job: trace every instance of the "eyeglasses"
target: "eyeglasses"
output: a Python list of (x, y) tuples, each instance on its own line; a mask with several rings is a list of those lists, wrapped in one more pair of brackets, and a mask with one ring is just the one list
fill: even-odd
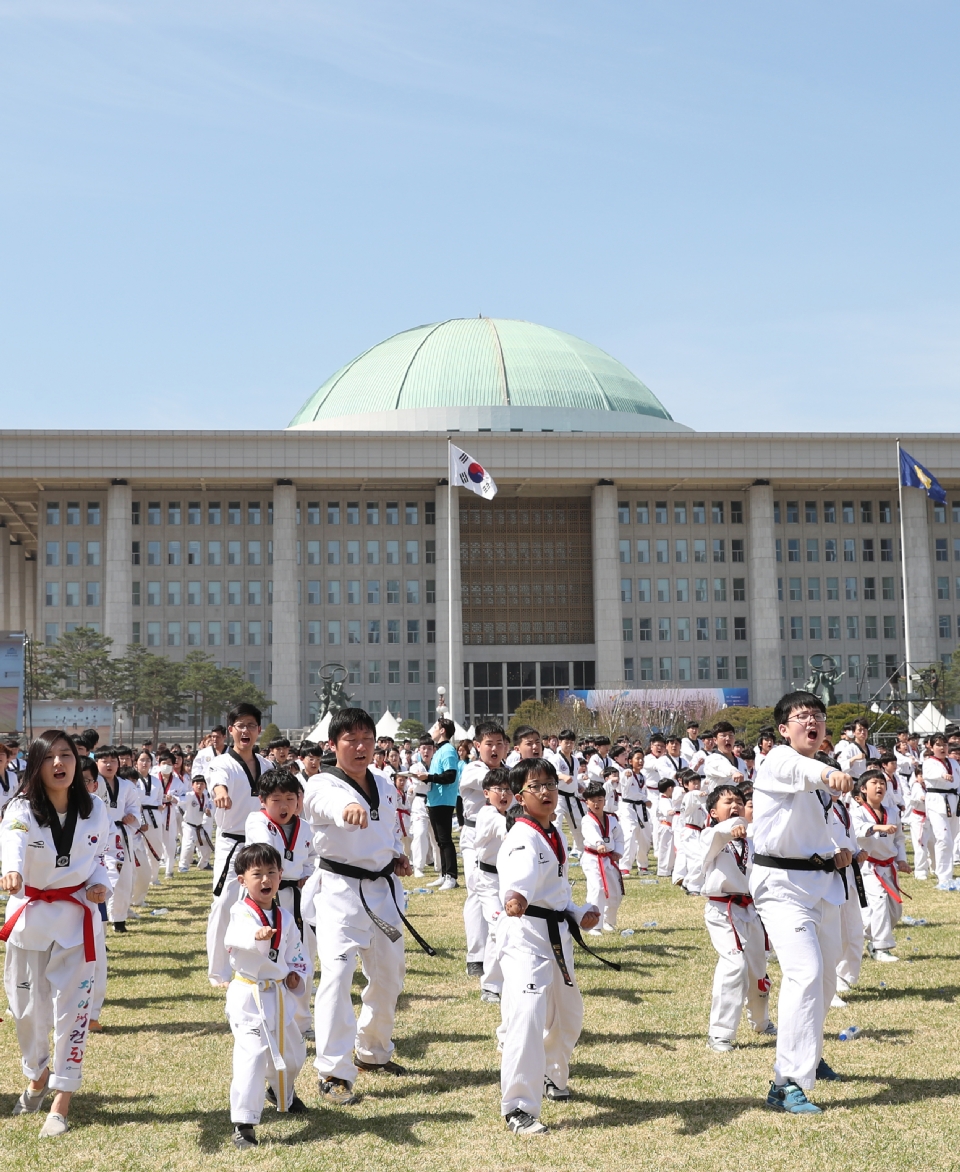
[(244, 732), (254, 732), (259, 726), (254, 723), (237, 723), (233, 726), (237, 731)]
[(809, 713), (803, 713), (789, 717), (787, 723), (796, 723), (804, 725), (808, 725), (812, 723), (817, 725), (826, 723), (826, 716), (821, 714)]
[(523, 791), (542, 794), (558, 790), (558, 783), (550, 781), (539, 783), (532, 783), (525, 786)]
[(487, 792), (494, 792), (502, 794), (512, 794), (512, 788), (508, 785), (493, 785), (487, 787)]

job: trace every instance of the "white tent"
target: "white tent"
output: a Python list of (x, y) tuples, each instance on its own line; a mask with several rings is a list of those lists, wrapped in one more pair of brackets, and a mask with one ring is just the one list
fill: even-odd
[(332, 714), (328, 712), (308, 733), (304, 739), (317, 743), (324, 747), (326, 746), (328, 738), (328, 732)]
[(398, 718), (388, 710), (381, 717), (376, 725), (376, 732), (378, 737), (383, 736), (395, 737), (400, 724)]
[(931, 701), (925, 707), (913, 722), (913, 731), (925, 735), (944, 732), (947, 724), (945, 718)]

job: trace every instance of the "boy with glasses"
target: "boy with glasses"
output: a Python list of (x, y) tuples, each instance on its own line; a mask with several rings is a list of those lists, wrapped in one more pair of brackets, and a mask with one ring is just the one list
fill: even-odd
[(805, 690), (783, 695), (773, 713), (783, 743), (772, 748), (759, 768), (754, 783), (754, 863), (749, 890), (780, 963), (782, 978), (777, 1018), (779, 1025), (774, 1075), (766, 1102), (770, 1108), (797, 1114), (821, 1111), (805, 1097), (818, 1077), (837, 1078), (822, 1058), (824, 1015), (835, 993), (840, 947), (839, 907), (846, 895), (838, 870), (851, 865), (852, 851), (838, 846), (832, 813), (832, 793), (849, 793), (854, 785), (850, 775), (815, 759), (824, 737), (826, 713), (822, 700)]

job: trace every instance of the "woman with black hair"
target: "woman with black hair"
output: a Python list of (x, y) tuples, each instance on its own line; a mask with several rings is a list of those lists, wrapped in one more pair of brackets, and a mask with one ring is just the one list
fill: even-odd
[[(97, 905), (107, 897), (107, 876), (102, 856), (111, 826), (105, 806), (86, 791), (75, 745), (63, 731), (47, 730), (30, 745), (20, 793), (7, 806), (0, 829), (0, 889), (10, 894), (0, 940), (7, 941), (4, 983), (22, 1055), (22, 1068), (29, 1081), (14, 1109), (14, 1114), (37, 1113), (48, 1093), (54, 1092), (53, 1106), (40, 1133), (44, 1138), (62, 1135), (68, 1130), (67, 1116), (73, 1092), (80, 1086), (96, 958), (93, 916)], [(52, 1061), (49, 1038), (51, 1028), (54, 1035)]]

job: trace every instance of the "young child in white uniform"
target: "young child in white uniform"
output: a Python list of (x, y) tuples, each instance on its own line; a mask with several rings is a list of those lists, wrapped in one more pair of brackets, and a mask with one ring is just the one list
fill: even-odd
[(845, 878), (845, 899), (839, 906), (840, 940), (840, 954), (837, 966), (837, 991), (831, 1001), (831, 1007), (840, 1008), (847, 1007), (841, 996), (857, 984), (862, 964), (864, 929), (859, 891), (856, 882), (855, 869), (861, 866), (866, 856), (858, 847), (849, 805), (849, 795), (833, 794), (831, 806), (835, 841), (838, 847), (848, 849), (854, 857), (853, 862), (842, 874)]
[(618, 911), (624, 892), (620, 863), (624, 852), (624, 837), (618, 817), (605, 811), (605, 790), (599, 783), (592, 782), (583, 790), (588, 812), (582, 823), (584, 847), (581, 863), (587, 885), (587, 903), (598, 908), (601, 914), (601, 924), (590, 930), (590, 934), (601, 935), (603, 931), (614, 932), (616, 928)]
[(691, 769), (682, 772), (676, 779), (684, 788), (675, 825), (674, 838), (676, 845), (676, 853), (671, 882), (697, 895), (697, 874), (700, 855), (700, 836), (706, 823), (707, 814), (700, 788), (701, 782), (700, 776)]
[(159, 822), (161, 849), (161, 866), (167, 878), (171, 878), (176, 868), (177, 842), (180, 820), (180, 802), (185, 795), (184, 788), (175, 772), (172, 757), (165, 758), (161, 757), (157, 772), (158, 779), (161, 787), (161, 808)]
[(674, 791), (678, 788), (673, 777), (659, 780), (657, 787), (658, 794), (655, 820), (658, 826), (656, 847), (658, 876), (671, 876), (675, 864), (674, 825), (679, 813), (674, 803)]
[(182, 833), (178, 868), (181, 873), (189, 871), (196, 853), (198, 857), (197, 867), (202, 870), (211, 869), (210, 861), (213, 845), (204, 823), (207, 816), (212, 810), (212, 802), (207, 791), (205, 778), (197, 773), (192, 779), (190, 793), (181, 798), (179, 805), (182, 816)]
[(640, 875), (649, 874), (649, 856), (652, 840), (651, 821), (649, 811), (650, 801), (644, 769), (644, 754), (642, 749), (636, 749), (630, 758), (630, 768), (620, 777), (620, 793), (617, 814), (623, 837), (623, 848), (619, 868), (624, 877), (629, 876), (635, 861)]
[(544, 1093), (554, 1101), (568, 1100), (569, 1061), (583, 1023), (583, 1001), (574, 976), (570, 922), (590, 931), (599, 923), (599, 910), (590, 905), (579, 907), (573, 903), (563, 839), (552, 822), (558, 798), (558, 780), (551, 762), (535, 758), (522, 761), (510, 773), (511, 786), (524, 812), (505, 836), (497, 861), (500, 894), (505, 913), (498, 934), (503, 982), (501, 999), (503, 1051), (501, 1061), (501, 1113), (511, 1131), (524, 1136), (548, 1131), (539, 1118)]
[(896, 807), (892, 813), (885, 803), (886, 781), (880, 769), (868, 768), (858, 780), (854, 790), (856, 804), (851, 807), (852, 825), (859, 847), (867, 856), (862, 865), (863, 882), (869, 906), (863, 910), (863, 921), (869, 955), (877, 961), (892, 962), (899, 959), (891, 951), (896, 945), (894, 927), (901, 919), (903, 908), (897, 873), (908, 873), (910, 868), (906, 858), (905, 840)]
[(267, 1095), (281, 1113), (304, 1114), (308, 1110), (295, 1093), (295, 1081), (307, 1054), (297, 1018), (295, 995), (305, 984), (307, 968), (302, 952), (300, 934), (290, 914), (275, 902), (282, 874), (282, 861), (276, 848), (266, 843), (248, 843), (239, 849), (233, 862), (243, 897), (231, 907), (225, 942), (233, 972), (226, 999), (226, 1012), (234, 1039), (230, 1104), (234, 1143), (240, 1150), (258, 1145), (254, 1128), (261, 1121), (265, 1080), (269, 1086)]
[[(75, 746), (61, 730), (48, 730), (33, 741), (28, 752), (21, 795), (7, 804), (0, 831), (0, 889), (9, 895), (0, 939), (6, 942), (4, 985), (21, 1053), (22, 1069), (29, 1082), (15, 1106), (14, 1114), (38, 1112), (48, 1094), (55, 1093), (51, 1108), (40, 1135), (53, 1138), (68, 1131), (67, 1117), (72, 1096), (80, 1086), (96, 960), (94, 915), (107, 893), (107, 877), (101, 852), (113, 826), (105, 807), (93, 800), (85, 787)], [(46, 901), (38, 898), (33, 892), (46, 893)], [(52, 1058), (49, 1034), (53, 1032)]]
[(477, 813), (474, 840), (476, 868), (475, 888), (487, 926), (481, 986), (481, 1002), (501, 1003), (502, 980), (497, 933), (503, 911), (499, 890), (497, 860), (500, 847), (507, 832), (507, 812), (515, 801), (509, 779), (510, 771), (502, 767), (489, 770), (483, 779), (482, 786), (487, 804)]
[(139, 907), (145, 904), (147, 894), (151, 885), (159, 885), (159, 876), (162, 847), (160, 828), (162, 786), (158, 777), (152, 772), (153, 758), (149, 752), (142, 751), (137, 758), (135, 783), (140, 791), (142, 824), (138, 838), (141, 849), (140, 856), (141, 865), (134, 878), (133, 905)]
[(108, 813), (115, 826), (116, 848), (106, 857), (108, 868), (116, 868), (110, 894), (107, 901), (108, 920), (113, 924), (115, 932), (126, 933), (126, 924), (133, 894), (135, 873), (138, 866), (134, 847), (135, 837), (143, 821), (139, 788), (127, 779), (118, 776), (119, 758), (113, 746), (103, 746), (94, 754), (100, 776), (98, 794), (107, 807)]
[[(346, 708), (333, 715), (328, 735), (336, 753), (337, 767), (324, 767), (305, 789), (303, 811), (312, 831), (323, 879), (315, 905), (321, 977), (315, 1000), (316, 1061), (322, 1101), (343, 1106), (358, 1101), (352, 1089), (359, 1070), (399, 1075), (407, 1072), (394, 1060), (393, 1028), (397, 999), (403, 987), (405, 968), (402, 924), (393, 877), (411, 874), (413, 870), (402, 852), (394, 805), (394, 786), (370, 771), (376, 734), (373, 719), (362, 709)], [(362, 1009), (358, 1020), (352, 1005), (351, 988), (358, 957), (368, 982), (361, 994)]]
[(260, 779), (260, 810), (248, 816), (245, 826), (245, 843), (265, 843), (275, 848), (281, 854), (283, 874), (279, 887), (278, 905), (293, 919), (301, 936), (309, 980), (305, 980), (293, 994), (299, 1007), (298, 1021), (302, 1033), (311, 1029), (309, 1005), (317, 952), (315, 931), (305, 920), (301, 892), (315, 869), (316, 857), (309, 824), (296, 813), (304, 791), (298, 776), (291, 768), (281, 767), (267, 772)]
[(957, 815), (960, 802), (960, 776), (953, 762), (948, 758), (946, 737), (937, 733), (929, 742), (933, 754), (925, 758), (922, 765), (922, 777), (926, 792), (926, 814), (934, 842), (934, 865), (939, 889), (948, 891), (953, 880), (953, 856), (955, 841), (960, 823)]
[[(96, 940), (96, 955), (94, 979), (90, 997), (88, 1033), (102, 1032), (100, 1017), (106, 997), (108, 978), (108, 963), (105, 934), (106, 912), (106, 901), (97, 905), (93, 918)], [(106, 837), (103, 855), (108, 878), (108, 895), (119, 873), (118, 860), (116, 855), (118, 835), (109, 832)], [(95, 761), (90, 757), (80, 759), (86, 789), (97, 805), (105, 806), (98, 795), (100, 778)]]
[[(423, 877), (428, 865), (432, 864), (439, 871), (439, 854), (430, 822), (427, 798), (431, 784), (425, 779), (436, 747), (428, 736), (421, 739), (419, 750), (419, 761), (413, 762), (408, 771), (410, 775), (408, 789), (411, 814), (411, 860), (416, 878)], [(442, 881), (442, 876), (433, 884), (438, 886)]]
[(556, 823), (562, 834), (569, 830), (573, 841), (573, 853), (580, 854), (583, 848), (583, 841), (580, 829), (585, 810), (581, 795), (581, 774), (585, 774), (582, 758), (576, 751), (576, 733), (570, 729), (563, 729), (557, 739), (557, 748), (545, 750), (544, 756), (551, 761), (557, 771), (559, 782), (559, 798), (556, 815)]
[(766, 935), (749, 892), (749, 875), (752, 864), (750, 844), (742, 794), (736, 787), (721, 783), (713, 789), (707, 799), (708, 824), (699, 838), (701, 853), (695, 873), (696, 882), (706, 899), (704, 914), (707, 930), (718, 957), (714, 978), (707, 1046), (714, 1051), (732, 1050), (745, 1004), (750, 1027), (758, 1034), (776, 1034), (776, 1029), (769, 1020), (769, 981), (766, 971)]
[(933, 834), (926, 815), (926, 789), (922, 777), (917, 777), (908, 782), (906, 811), (910, 830), (913, 849), (914, 871), (914, 878), (920, 881), (926, 881), (929, 877), (933, 852)]
[(240, 889), (233, 865), (233, 858), (244, 843), (246, 818), (260, 808), (259, 785), (262, 774), (272, 768), (272, 763), (254, 751), (261, 731), (261, 711), (252, 704), (240, 703), (228, 714), (228, 727), (234, 745), (213, 760), (207, 768), (207, 784), (213, 800), (217, 830), (214, 852), (213, 899), (208, 920), (206, 941), (208, 961), (208, 978), (214, 987), (226, 987), (231, 977), (231, 969), (224, 942), (231, 907), (239, 897)]
[(784, 743), (773, 748), (758, 769), (754, 783), (754, 862), (749, 888), (778, 959), (782, 974), (778, 1014), (777, 1056), (766, 1106), (793, 1114), (817, 1113), (821, 1109), (806, 1098), (818, 1077), (836, 1077), (822, 1058), (824, 1018), (836, 989), (836, 973), (840, 952), (839, 906), (846, 896), (837, 868), (848, 867), (853, 858), (848, 848), (838, 848), (830, 812), (831, 792), (850, 792), (853, 778), (815, 759), (824, 737), (826, 714), (822, 700), (807, 691), (797, 691), (780, 698), (773, 715)]

